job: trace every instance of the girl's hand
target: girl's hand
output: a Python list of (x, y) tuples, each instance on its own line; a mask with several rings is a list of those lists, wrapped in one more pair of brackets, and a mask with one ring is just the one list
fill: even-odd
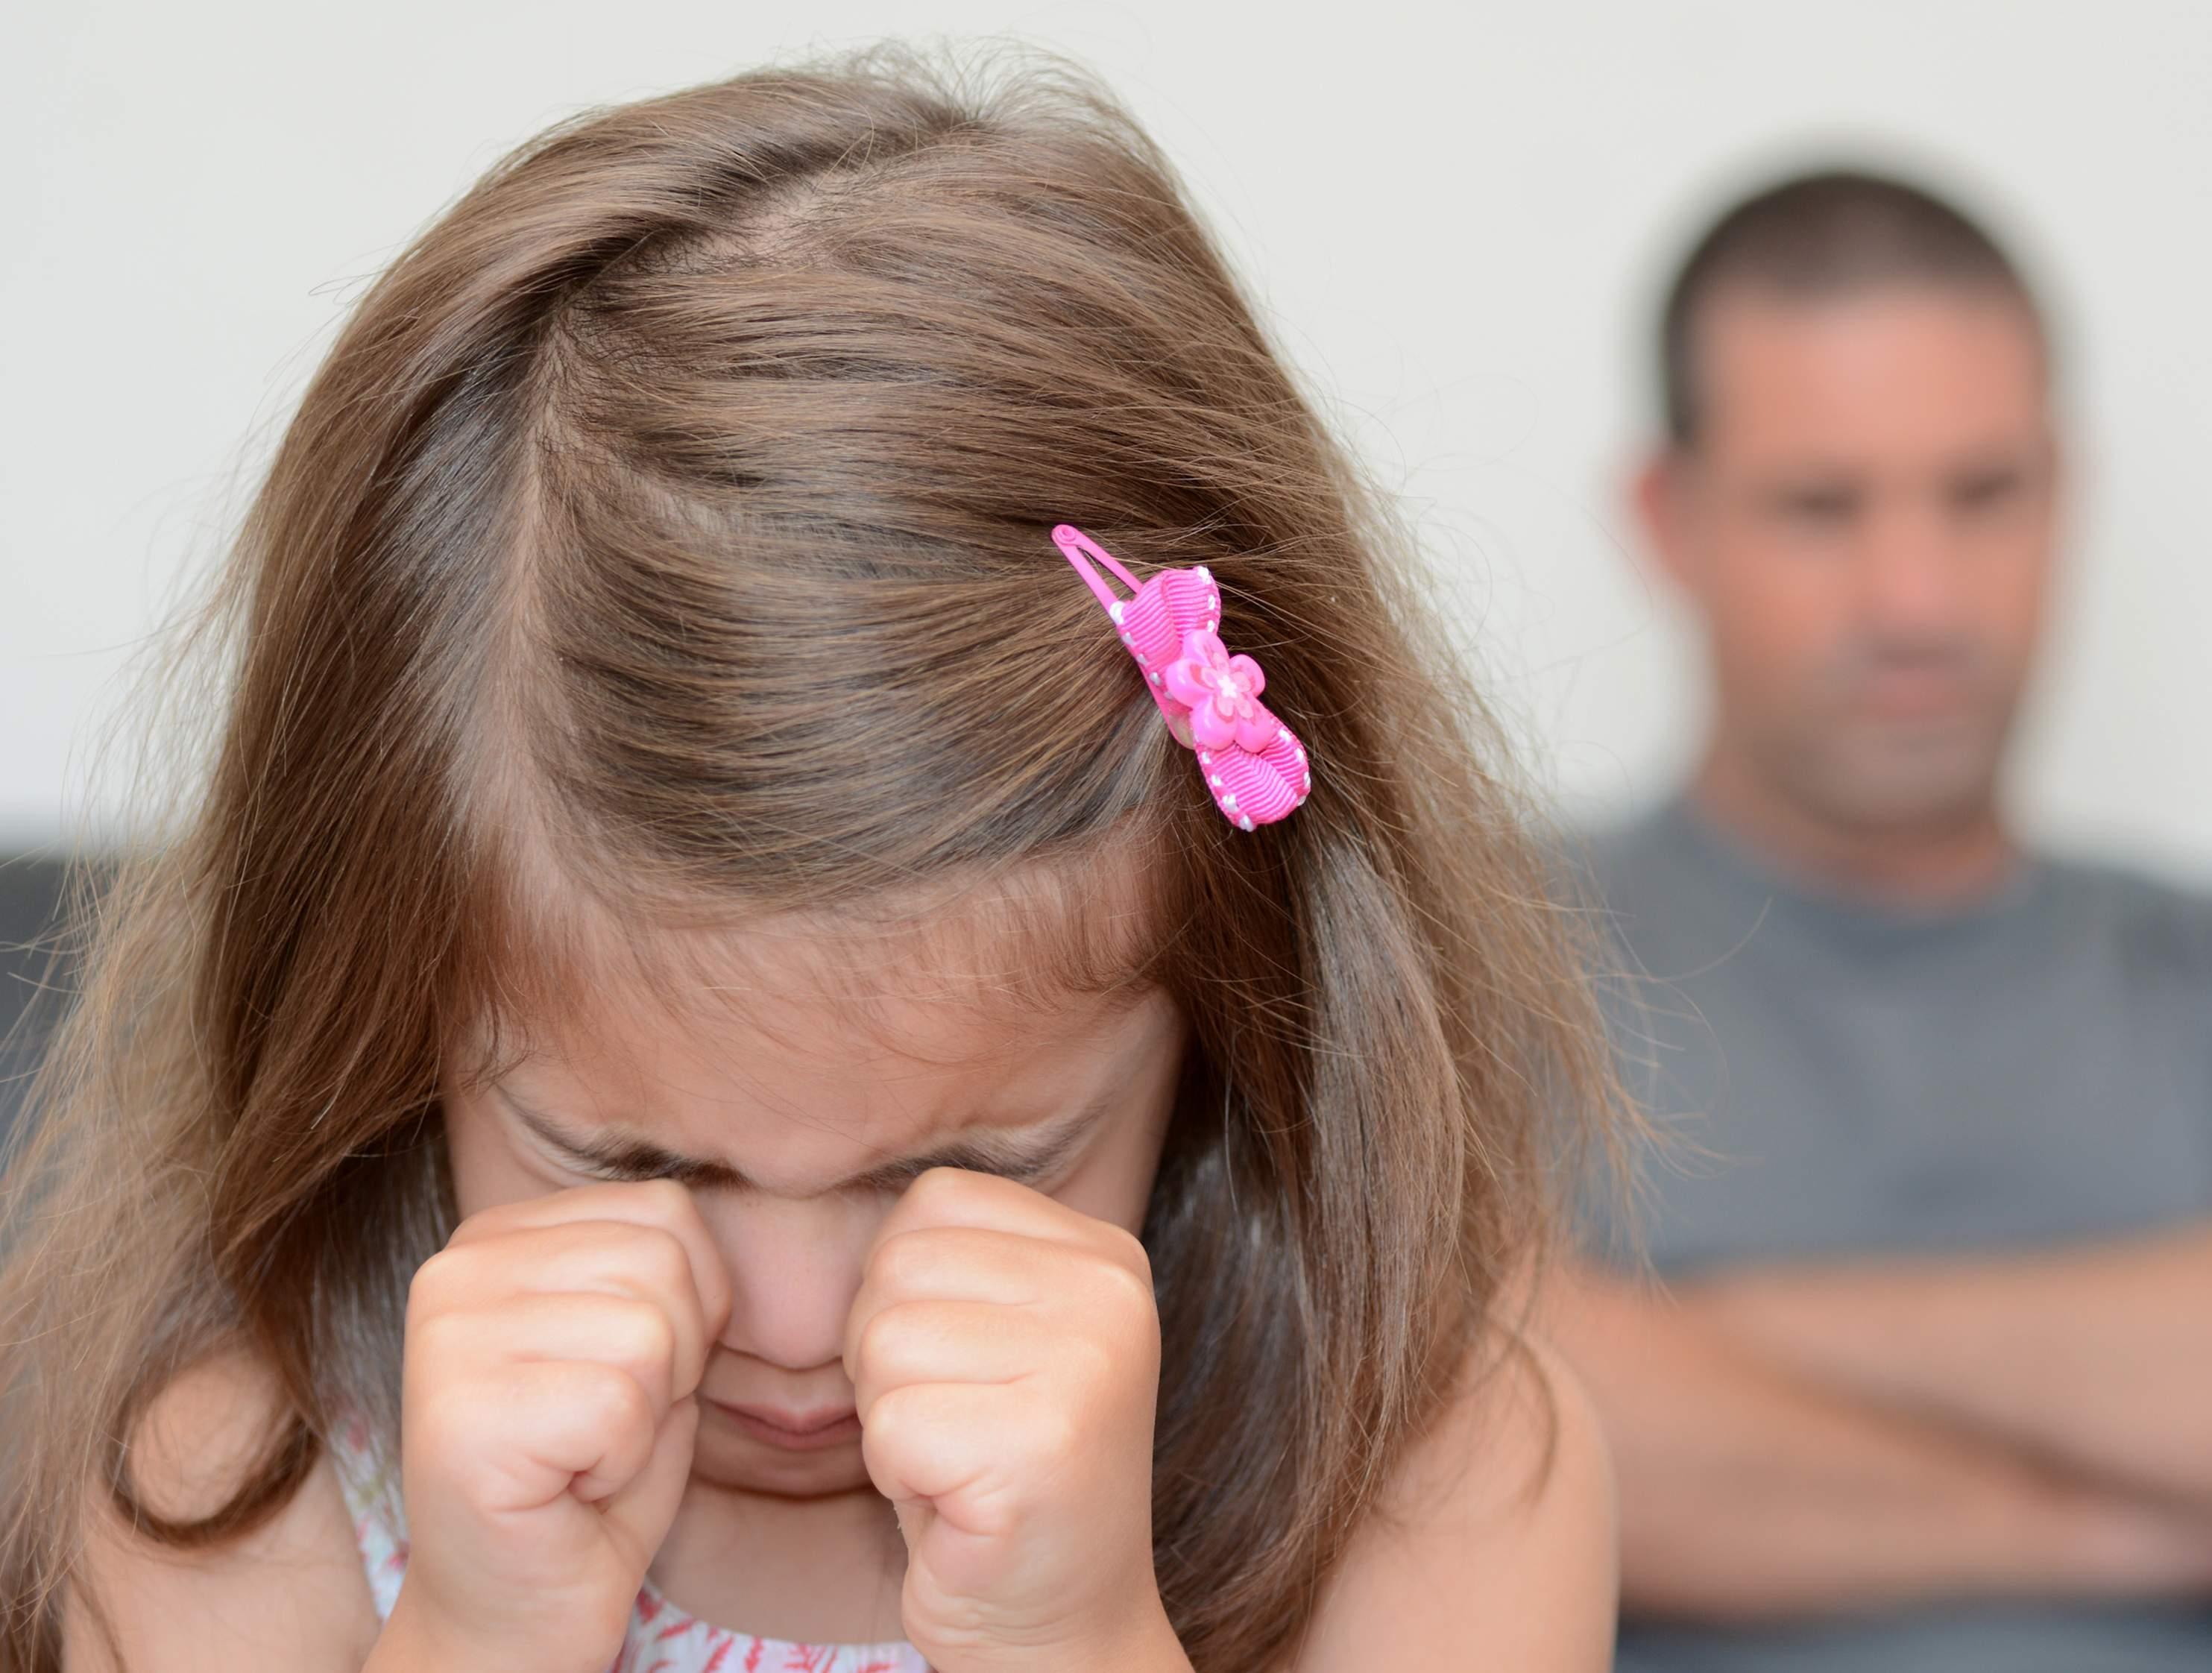
[(601, 1673), (615, 1658), (647, 1566), (669, 1527), (690, 1473), (698, 1412), (693, 1396), (730, 1307), (730, 1283), (688, 1194), (672, 1183), (592, 1186), (493, 1208), (469, 1218), (412, 1281), (404, 1348), (402, 1469), (411, 1551), (392, 1627), (434, 1665)]
[(865, 1461), (877, 1487), (895, 1504), (909, 1554), (902, 1604), (906, 1633), (940, 1673), (1013, 1673), (1013, 1670), (1186, 1666), (1162, 1609), (1153, 1569), (1151, 1522), (1152, 1440), (1159, 1360), (1158, 1322), (1146, 1254), (1130, 1234), (1006, 1179), (939, 1169), (918, 1179), (893, 1209), (873, 1244), (848, 1325), (844, 1361), (854, 1383)]

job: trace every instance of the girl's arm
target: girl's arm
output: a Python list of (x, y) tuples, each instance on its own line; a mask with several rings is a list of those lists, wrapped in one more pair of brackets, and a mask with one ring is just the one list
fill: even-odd
[[(209, 1550), (177, 1550), (135, 1536), (102, 1496), (88, 1506), (86, 1549), (65, 1612), (64, 1664), (70, 1673), (112, 1673), (119, 1654), (125, 1673), (358, 1673), (378, 1635), (378, 1624), (338, 1483), (325, 1459), (286, 1506), (250, 1536)], [(217, 1503), (270, 1417), (267, 1385), (246, 1362), (235, 1360), (198, 1367), (165, 1390), (145, 1422), (135, 1455), (136, 1479), (150, 1507), (173, 1518), (204, 1512)], [(112, 1646), (94, 1621), (94, 1599), (112, 1637)]]
[[(68, 1623), (70, 1673), (453, 1673), (502, 1666), (590, 1673), (613, 1662), (648, 1560), (661, 1542), (690, 1469), (699, 1372), (729, 1309), (728, 1281), (688, 1192), (662, 1183), (584, 1187), (489, 1208), (471, 1217), (411, 1281), (405, 1363), (404, 1486), (411, 1541), (405, 1586), (380, 1634), (336, 1475), (325, 1463), (268, 1524), (204, 1553), (165, 1550), (134, 1536), (104, 1504), (88, 1516), (93, 1536)], [(167, 1390), (136, 1439), (133, 1480), (153, 1510), (173, 1520), (205, 1513), (223, 1501), (276, 1418), (274, 1391), (242, 1358), (201, 1368)], [(103, 1610), (114, 1642), (104, 1644), (93, 1606)]]
[(1297, 1673), (1350, 1673), (1381, 1666), (1512, 1670), (1512, 1673), (1602, 1673), (1612, 1665), (1617, 1585), (1614, 1503), (1610, 1466), (1596, 1414), (1579, 1385), (1548, 1349), (1529, 1342), (1476, 1385), (1415, 1449), (1384, 1505), (1357, 1536), (1333, 1581), (1297, 1665)]

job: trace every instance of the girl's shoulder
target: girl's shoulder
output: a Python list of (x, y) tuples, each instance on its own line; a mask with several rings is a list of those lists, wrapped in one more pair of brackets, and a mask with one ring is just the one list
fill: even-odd
[(1379, 1664), (1500, 1666), (1559, 1673), (1600, 1673), (1611, 1666), (1617, 1598), (1617, 1520), (1610, 1458), (1593, 1403), (1563, 1362), (1537, 1339), (1517, 1335), (1477, 1372), (1409, 1453), (1376, 1511), (1355, 1536), (1333, 1579), (1297, 1665), (1300, 1673), (1327, 1673)]
[[(325, 1455), (290, 1500), (258, 1528), (234, 1539), (191, 1549), (163, 1545), (134, 1531), (96, 1489), (86, 1508), (86, 1542), (66, 1610), (64, 1665), (73, 1673), (108, 1673), (118, 1652), (128, 1673), (357, 1673), (377, 1636), (377, 1620), (357, 1553), (354, 1528), (332, 1463)], [(202, 1517), (223, 1504), (280, 1414), (273, 1378), (250, 1357), (240, 1353), (202, 1362), (178, 1377), (155, 1401), (132, 1440), (133, 1484), (149, 1510), (171, 1521)]]

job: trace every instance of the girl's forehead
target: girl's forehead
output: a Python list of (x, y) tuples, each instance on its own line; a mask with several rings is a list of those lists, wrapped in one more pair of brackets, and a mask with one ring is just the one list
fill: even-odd
[(1029, 863), (986, 880), (954, 876), (823, 910), (624, 913), (605, 904), (573, 901), (537, 918), (526, 944), (512, 947), (496, 990), (507, 997), (497, 1019), (540, 1041), (590, 1034), (635, 1037), (684, 1031), (768, 1035), (796, 1056), (819, 1049), (844, 1058), (855, 1048), (919, 1057), (961, 1057), (1077, 1031), (1158, 984), (1161, 911), (1157, 886), (1121, 838), (1108, 837), (1080, 855)]
[(1053, 1065), (1108, 1043), (1158, 989), (1135, 986), (1100, 992), (1071, 989), (1048, 996), (1009, 991), (988, 983), (902, 983), (896, 968), (866, 986), (823, 978), (818, 970), (802, 961), (782, 979), (758, 970), (749, 980), (682, 989), (659, 983), (604, 987), (571, 1006), (561, 1018), (531, 1030), (526, 1056), (568, 1063), (628, 1064), (647, 1070), (696, 1057), (787, 1066), (793, 1074), (822, 1074), (853, 1068), (913, 1079), (980, 1074), (997, 1079)]
[(1047, 964), (1048, 929), (941, 915), (891, 923), (775, 917), (726, 928), (666, 931), (577, 973), (558, 1009), (520, 1022), (498, 1049), (476, 1039), (465, 1050), (519, 1103), (576, 1125), (619, 1128), (692, 1153), (772, 1149), (804, 1173), (858, 1153), (891, 1152), (971, 1127), (1022, 1126), (1112, 1101), (1117, 1086), (1143, 1080), (1162, 1053), (1179, 1053), (1182, 1023), (1167, 995), (1129, 968), (1066, 978)]

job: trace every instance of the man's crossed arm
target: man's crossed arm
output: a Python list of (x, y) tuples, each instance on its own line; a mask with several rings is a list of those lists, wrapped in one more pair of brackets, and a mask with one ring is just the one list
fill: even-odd
[(1894, 1606), (1947, 1597), (2212, 1596), (2212, 1229), (2136, 1244), (2006, 1260), (1766, 1268), (1662, 1292), (1585, 1269), (1561, 1273), (1547, 1288), (1548, 1327), (1592, 1390), (1607, 1420), (1622, 1486), (1624, 1603), (1634, 1612), (1734, 1621)]

